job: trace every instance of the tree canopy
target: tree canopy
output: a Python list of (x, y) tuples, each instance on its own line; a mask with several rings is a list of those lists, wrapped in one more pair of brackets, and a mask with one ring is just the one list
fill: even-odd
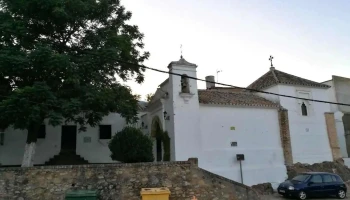
[(153, 93), (150, 93), (146, 95), (146, 101), (149, 102), (151, 101), (154, 95)]
[(118, 0), (0, 0), (0, 128), (12, 125), (17, 129), (28, 129), (27, 143), (36, 142), (36, 131), (46, 118), (51, 125), (59, 125), (65, 121), (69, 121), (79, 124), (82, 131), (86, 125), (96, 126), (109, 112), (118, 112), (130, 122), (134, 122), (137, 112), (137, 100), (129, 88), (117, 81), (118, 77), (125, 81), (133, 78), (140, 84), (144, 79), (144, 69), (138, 66), (149, 57), (149, 53), (144, 51), (143, 34), (139, 32), (138, 27), (127, 23), (132, 14), (123, 7)]

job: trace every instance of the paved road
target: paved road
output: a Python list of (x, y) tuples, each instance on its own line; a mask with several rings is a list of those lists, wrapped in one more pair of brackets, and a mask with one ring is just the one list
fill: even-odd
[[(288, 199), (284, 198), (281, 196), (277, 194), (276, 194), (272, 196), (265, 196), (261, 199), (266, 200), (286, 200)], [(329, 198), (312, 198), (312, 200), (335, 200), (338, 198), (334, 197), (333, 198), (327, 197)], [(344, 199), (350, 199), (349, 197), (349, 194), (347, 195), (348, 197)]]

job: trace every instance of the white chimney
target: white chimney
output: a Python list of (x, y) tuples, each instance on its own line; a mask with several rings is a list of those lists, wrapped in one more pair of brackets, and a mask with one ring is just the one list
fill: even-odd
[(209, 89), (216, 87), (215, 86), (215, 77), (213, 76), (206, 76), (205, 79), (206, 81), (210, 81), (211, 82), (206, 82), (206, 88)]

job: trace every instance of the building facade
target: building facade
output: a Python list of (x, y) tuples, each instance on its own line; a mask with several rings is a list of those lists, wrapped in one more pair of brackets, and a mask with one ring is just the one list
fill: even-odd
[[(60, 155), (61, 152), (68, 151), (75, 152), (76, 156), (71, 158), (64, 157), (69, 163), (69, 159), (80, 159), (89, 163), (110, 163), (115, 162), (110, 157), (110, 151), (108, 147), (108, 143), (114, 134), (123, 129), (126, 125), (126, 120), (117, 113), (112, 113), (104, 117), (99, 126), (93, 127), (88, 126), (85, 132), (78, 132), (78, 126), (74, 124), (69, 124), (53, 127), (47, 123), (41, 126), (36, 144), (36, 150), (33, 165), (42, 165), (46, 164), (56, 156)], [(27, 130), (15, 130), (9, 126), (1, 135), (0, 144), (0, 164), (4, 166), (14, 166), (21, 165), (24, 154), (24, 150), (27, 137)], [(140, 110), (139, 116), (144, 115), (144, 111)], [(141, 127), (141, 123), (137, 123), (133, 126)]]
[[(341, 153), (345, 163), (350, 167), (350, 110), (350, 106), (338, 105), (333, 104), (331, 107), (331, 111), (334, 113), (338, 140)], [(329, 98), (332, 102), (336, 102), (346, 104), (350, 104), (350, 79), (348, 78), (336, 76), (332, 76), (332, 79), (323, 83), (331, 87), (327, 90)]]
[[(170, 73), (168, 78), (160, 84), (150, 102), (140, 110), (138, 126), (154, 140), (154, 149), (155, 161), (182, 161), (194, 156), (198, 158), (200, 167), (230, 179), (249, 185), (267, 182), (278, 184), (287, 178), (286, 166), (298, 162), (313, 164), (312, 163), (335, 160), (341, 157), (339, 148), (335, 117), (330, 105), (299, 99), (283, 97), (266, 93), (270, 92), (307, 99), (313, 99), (330, 100), (329, 93), (330, 85), (318, 83), (282, 72), (272, 68), (265, 74), (259, 78), (246, 89), (216, 87), (214, 83), (214, 76), (206, 76), (207, 84), (206, 89), (197, 89), (197, 65), (191, 63), (182, 58), (178, 61), (171, 62), (168, 67)], [(45, 126), (45, 137), (38, 140), (34, 164), (44, 164), (62, 152), (62, 148), (71, 148), (75, 150), (76, 154), (89, 163), (106, 163), (113, 162), (110, 158), (108, 143), (112, 135), (126, 126), (125, 120), (117, 114), (113, 113), (104, 118), (99, 127), (94, 128), (90, 127), (86, 132), (77, 134), (75, 125), (55, 127)], [(0, 162), (4, 165), (19, 165), (23, 156), (26, 132), (8, 129), (4, 134), (0, 148)], [(170, 143), (168, 147), (158, 133), (165, 133), (170, 137)], [(244, 159), (239, 161), (236, 155), (243, 155)], [(253, 92), (258, 90), (263, 92)]]

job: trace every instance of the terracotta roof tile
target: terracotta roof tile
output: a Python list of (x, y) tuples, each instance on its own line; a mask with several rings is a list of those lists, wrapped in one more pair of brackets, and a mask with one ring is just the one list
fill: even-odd
[(279, 104), (273, 102), (249, 92), (233, 92), (214, 90), (198, 90), (199, 99), (199, 103), (206, 104), (213, 104), (234, 105), (244, 106), (263, 107), (271, 107), (278, 108)]
[(213, 87), (211, 88), (209, 89), (212, 90), (224, 91), (231, 92), (244, 92), (249, 91), (244, 88), (230, 87)]
[(280, 71), (273, 68), (247, 87), (250, 89), (261, 90), (268, 87), (279, 84), (295, 85), (304, 86), (314, 87), (323, 88), (329, 88), (329, 86), (324, 84), (313, 81), (299, 77)]

